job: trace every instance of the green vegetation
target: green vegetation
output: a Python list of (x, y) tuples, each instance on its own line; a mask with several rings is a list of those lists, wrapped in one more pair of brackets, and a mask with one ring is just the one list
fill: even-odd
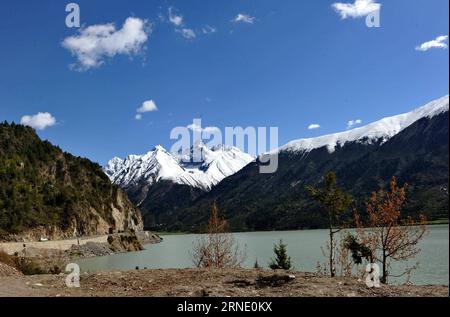
[(363, 243), (359, 242), (357, 237), (351, 234), (348, 234), (344, 241), (343, 247), (345, 248), (351, 252), (353, 262), (358, 265), (362, 264), (364, 259), (370, 263), (373, 263), (373, 255), (371, 250), (368, 246)]
[(7, 122), (0, 124), (0, 236), (8, 234), (14, 234), (41, 226), (48, 227), (57, 227), (64, 231), (75, 224), (82, 235), (88, 226), (97, 223), (100, 217), (113, 224), (111, 210), (116, 202), (118, 188), (111, 184), (99, 165), (88, 160), (65, 153), (59, 148), (46, 141), (41, 141), (32, 128)]
[(283, 240), (280, 240), (278, 244), (274, 246), (274, 252), (276, 256), (276, 258), (271, 260), (270, 264), (269, 262), (269, 267), (274, 270), (280, 269), (284, 270), (288, 270), (292, 268), (291, 262), (291, 258), (288, 256), (287, 251), (287, 245), (283, 243)]
[[(367, 197), (381, 186), (388, 187), (391, 176), (395, 175), (401, 184), (408, 183), (407, 195), (408, 199), (402, 213), (402, 217), (414, 217), (423, 214), (430, 220), (449, 218), (449, 197), (445, 190), (449, 183), (448, 112), (430, 119), (423, 119), (409, 127), (385, 143), (348, 143), (344, 146), (338, 146), (332, 154), (325, 148), (316, 149), (310, 152), (280, 152), (278, 170), (272, 174), (259, 174), (260, 162), (251, 163), (237, 173), (223, 180), (209, 192), (203, 193), (193, 190), (187, 186), (162, 184), (158, 183), (151, 188), (141, 208), (144, 218), (146, 229), (160, 231), (177, 231), (202, 232), (201, 225), (207, 222), (210, 207), (213, 201), (217, 201), (219, 208), (228, 221), (232, 231), (253, 231), (286, 230), (328, 228), (328, 219), (327, 214), (316, 201), (312, 200), (305, 189), (305, 185), (321, 186), (324, 182), (324, 175), (329, 171), (335, 171), (341, 188), (353, 196), (355, 207), (361, 210)], [(136, 203), (142, 202), (141, 191), (133, 190), (128, 192), (132, 200)]]
[(350, 195), (340, 189), (337, 185), (337, 178), (335, 172), (328, 172), (325, 177), (325, 183), (323, 188), (315, 188), (311, 186), (306, 186), (306, 189), (313, 200), (319, 203), (322, 208), (326, 213), (328, 219), (329, 241), (329, 266), (331, 277), (334, 277), (336, 273), (335, 268), (335, 257), (334, 253), (335, 245), (334, 246), (335, 240), (334, 236), (342, 230), (342, 216), (349, 211), (349, 207), (353, 200)]

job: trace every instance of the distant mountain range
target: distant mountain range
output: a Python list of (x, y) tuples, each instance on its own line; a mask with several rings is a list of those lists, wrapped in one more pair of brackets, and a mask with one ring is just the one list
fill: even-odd
[(226, 216), (234, 230), (257, 230), (319, 228), (326, 224), (325, 216), (318, 206), (308, 198), (304, 186), (308, 184), (319, 185), (328, 171), (335, 171), (341, 186), (354, 196), (359, 207), (371, 192), (386, 184), (393, 175), (398, 176), (400, 183), (409, 183), (407, 214), (425, 213), (431, 218), (448, 217), (448, 193), (444, 189), (448, 188), (448, 119), (449, 97), (445, 96), (411, 112), (383, 119), (365, 126), (343, 132), (320, 137), (293, 141), (266, 155), (279, 155), (279, 168), (275, 174), (259, 174), (260, 158), (255, 159), (233, 147), (221, 147), (210, 149), (201, 144), (204, 159), (199, 165), (183, 164), (179, 155), (171, 154), (159, 147), (143, 156), (130, 156), (123, 160), (116, 158), (110, 161), (104, 169), (112, 181), (122, 187), (134, 203), (138, 204), (142, 211), (145, 225), (148, 229), (167, 230), (198, 231), (206, 221), (212, 202), (217, 201), (222, 213)]
[(234, 147), (220, 145), (210, 148), (202, 143), (197, 143), (186, 153), (170, 153), (161, 146), (157, 146), (145, 155), (131, 155), (123, 160), (117, 157), (110, 160), (104, 169), (106, 173), (114, 183), (126, 189), (134, 187), (140, 184), (152, 185), (162, 181), (170, 181), (177, 184), (189, 186), (207, 191), (217, 184), (225, 178), (237, 172), (249, 163), (256, 159)]

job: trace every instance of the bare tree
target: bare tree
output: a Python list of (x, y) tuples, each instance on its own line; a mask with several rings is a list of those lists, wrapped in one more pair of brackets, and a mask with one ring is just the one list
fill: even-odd
[(226, 268), (233, 268), (240, 267), (246, 258), (246, 250), (239, 245), (236, 241), (233, 234), (229, 232), (227, 221), (219, 216), (219, 211), (215, 201), (212, 207), (211, 214), (208, 224), (207, 230), (207, 234), (203, 235), (194, 242), (194, 246), (192, 256), (193, 261), (196, 266), (200, 268), (215, 268), (219, 269)]
[[(426, 220), (424, 216), (420, 215), (418, 220), (414, 221), (411, 217), (406, 218), (402, 218), (401, 211), (404, 206), (406, 199), (406, 186), (399, 188), (397, 184), (397, 180), (394, 176), (390, 182), (389, 192), (382, 189), (373, 193), (366, 204), (367, 220), (364, 222), (355, 210), (355, 218), (357, 226), (358, 240), (372, 251), (370, 257), (382, 264), (382, 273), (381, 282), (387, 285), (389, 276), (392, 276), (389, 271), (390, 261), (405, 261), (414, 257), (421, 251), (418, 244), (423, 237), (426, 231)], [(407, 269), (404, 273), (398, 276), (410, 273), (412, 269)]]

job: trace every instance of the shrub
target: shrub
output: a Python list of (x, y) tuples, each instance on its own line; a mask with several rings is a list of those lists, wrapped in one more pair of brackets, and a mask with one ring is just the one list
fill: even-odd
[(40, 267), (37, 263), (30, 259), (22, 257), (18, 257), (14, 259), (16, 263), (15, 267), (21, 272), (25, 275), (32, 275), (47, 274), (48, 272), (44, 269)]
[(56, 265), (55, 265), (48, 271), (52, 274), (57, 275), (62, 273), (62, 270), (60, 266)]
[(216, 203), (214, 203), (212, 209), (210, 218), (208, 224), (208, 230), (207, 234), (200, 237), (194, 243), (194, 249), (191, 255), (195, 265), (200, 268), (215, 269), (236, 268), (240, 267), (246, 258), (246, 249), (241, 248), (241, 247), (232, 234), (228, 232), (228, 225), (225, 219), (219, 217), (219, 211)]
[(279, 244), (274, 246), (274, 252), (276, 256), (276, 259), (272, 259), (270, 263), (269, 264), (270, 268), (274, 270), (279, 269), (288, 270), (292, 267), (291, 264), (291, 260), (289, 256), (287, 254), (287, 245), (283, 243), (283, 240), (280, 240)]

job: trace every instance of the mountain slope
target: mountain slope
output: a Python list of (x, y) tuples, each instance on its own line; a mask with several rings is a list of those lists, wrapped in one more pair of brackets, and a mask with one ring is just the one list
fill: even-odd
[(233, 230), (257, 230), (319, 228), (326, 224), (326, 218), (321, 209), (309, 199), (304, 188), (306, 184), (317, 185), (323, 181), (323, 175), (332, 170), (336, 172), (341, 186), (354, 195), (361, 210), (364, 199), (381, 185), (386, 185), (392, 176), (398, 176), (400, 183), (409, 183), (407, 214), (425, 213), (431, 218), (448, 217), (448, 195), (441, 190), (448, 187), (448, 95), (410, 113), (383, 119), (367, 126), (337, 134), (311, 139), (305, 139), (291, 142), (276, 151), (279, 155), (279, 170), (273, 174), (259, 174), (259, 161), (251, 163), (235, 174), (223, 180), (209, 192), (192, 197), (194, 201), (184, 208), (168, 208), (155, 214), (154, 223), (158, 224), (159, 229), (196, 231), (207, 219), (211, 204), (216, 200), (222, 212), (229, 220)]
[(106, 234), (111, 228), (116, 231), (131, 229), (138, 230), (142, 229), (142, 222), (140, 213), (131, 203), (123, 192), (116, 186), (111, 184), (108, 178), (103, 172), (100, 166), (85, 159), (73, 156), (45, 141), (41, 141), (33, 129), (19, 125), (3, 123), (0, 127), (0, 235), (5, 236), (14, 234), (38, 237), (42, 234), (52, 238), (73, 237), (83, 235)]
[[(194, 200), (217, 184), (225, 178), (239, 171), (255, 158), (235, 148), (221, 145), (210, 148), (199, 142), (184, 153), (170, 153), (160, 146), (144, 155), (132, 155), (123, 160), (119, 158), (115, 158), (108, 162), (104, 170), (113, 182), (125, 190), (131, 200), (141, 208), (145, 225), (158, 230), (160, 221), (160, 214), (165, 220), (170, 221), (172, 212), (190, 206)], [(183, 224), (173, 224), (174, 228)]]

